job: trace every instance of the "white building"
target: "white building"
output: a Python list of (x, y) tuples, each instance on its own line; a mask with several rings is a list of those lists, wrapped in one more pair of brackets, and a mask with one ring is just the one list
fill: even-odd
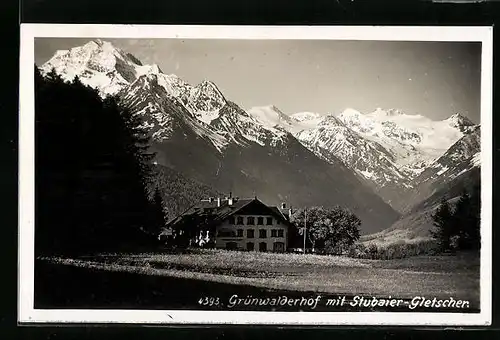
[(256, 198), (252, 199), (238, 199), (230, 196), (225, 199), (211, 199), (205, 200), (168, 224), (174, 228), (182, 224), (182, 228), (197, 229), (196, 244), (210, 244), (216, 248), (223, 249), (254, 251), (284, 252), (288, 249), (290, 224), (289, 217), (284, 205), (280, 208), (268, 206)]

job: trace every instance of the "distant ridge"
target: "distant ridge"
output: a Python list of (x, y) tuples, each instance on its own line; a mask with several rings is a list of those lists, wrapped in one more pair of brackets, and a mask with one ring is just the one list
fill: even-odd
[[(272, 106), (260, 111), (260, 116), (242, 109), (223, 95), (215, 83), (206, 80), (193, 87), (175, 75), (166, 75), (155, 65), (144, 65), (134, 57), (114, 47), (108, 42), (102, 41), (98, 43), (92, 42), (70, 50), (57, 52), (41, 69), (45, 73), (53, 69), (64, 78), (70, 80), (77, 75), (83, 83), (99, 90), (102, 96), (115, 95), (142, 120), (142, 125), (152, 137), (154, 142), (151, 148), (156, 151), (158, 164), (173, 170), (184, 177), (218, 191), (226, 191), (228, 187), (241, 196), (258, 196), (273, 206), (284, 201), (296, 207), (319, 205), (328, 206), (339, 205), (349, 208), (363, 220), (362, 233), (369, 233), (389, 227), (400, 216), (395, 211), (362, 182), (358, 176), (338, 159), (331, 158), (327, 161), (319, 157), (298, 141), (285, 125), (292, 126), (297, 121)], [(274, 125), (262, 121), (266, 118), (276, 117), (280, 123)]]

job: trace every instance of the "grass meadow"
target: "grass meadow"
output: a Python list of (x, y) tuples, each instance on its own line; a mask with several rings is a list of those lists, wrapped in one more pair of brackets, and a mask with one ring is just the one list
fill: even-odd
[(325, 294), (341, 294), (385, 297), (389, 296), (408, 299), (418, 296), (469, 300), (472, 306), (479, 309), (479, 258), (477, 254), (466, 253), (444, 256), (418, 256), (401, 259), (387, 260), (356, 259), (342, 256), (328, 256), (308, 254), (281, 254), (203, 249), (198, 249), (184, 253), (105, 254), (75, 258), (43, 258), (39, 260), (47, 263), (82, 268), (94, 271), (118, 272), (153, 277), (166, 277), (237, 286), (245, 286), (278, 291), (311, 292)]

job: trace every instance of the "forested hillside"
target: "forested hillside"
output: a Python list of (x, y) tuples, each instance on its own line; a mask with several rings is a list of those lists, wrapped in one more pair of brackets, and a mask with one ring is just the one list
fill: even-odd
[(57, 253), (73, 253), (109, 250), (154, 242), (158, 231), (163, 224), (160, 202), (148, 199), (144, 178), (150, 177), (152, 155), (148, 151), (148, 141), (143, 139), (133, 116), (119, 105), (116, 97), (101, 98), (96, 91), (84, 85), (76, 78), (71, 82), (65, 82), (53, 72), (43, 77), (35, 67), (35, 83), (36, 151), (35, 168), (36, 214), (35, 228), (36, 250), (38, 254)]
[(148, 191), (152, 197), (157, 189), (162, 198), (165, 216), (167, 221), (172, 218), (177, 216), (202, 199), (210, 197), (223, 197), (224, 193), (219, 192), (211, 187), (187, 178), (173, 169), (158, 164), (153, 169), (152, 175), (149, 179), (148, 186)]

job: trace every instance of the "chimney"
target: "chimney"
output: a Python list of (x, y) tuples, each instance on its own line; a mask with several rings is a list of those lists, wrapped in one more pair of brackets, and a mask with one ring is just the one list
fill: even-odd
[(219, 197), (217, 197), (217, 207), (220, 207), (221, 205), (221, 198)]
[(230, 197), (228, 199), (228, 204), (229, 206), (233, 205), (233, 199), (230, 194)]
[(288, 218), (291, 219), (293, 211), (292, 212), (292, 207), (290, 207), (288, 211)]
[(209, 201), (211, 204), (214, 200), (214, 198), (213, 197), (209, 197)]
[(286, 203), (284, 202), (281, 203), (281, 208), (282, 210), (286, 209)]

